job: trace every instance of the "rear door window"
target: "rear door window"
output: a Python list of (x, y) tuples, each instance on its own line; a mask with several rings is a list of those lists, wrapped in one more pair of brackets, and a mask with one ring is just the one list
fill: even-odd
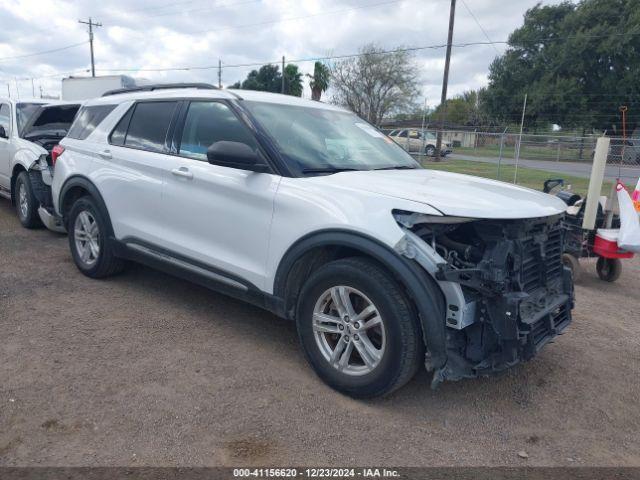
[(85, 140), (116, 106), (117, 105), (96, 105), (83, 107), (77, 115), (67, 134), (68, 137), (80, 140)]
[(159, 101), (157, 102), (142, 102), (137, 104), (132, 114), (124, 141), (124, 146), (155, 152), (163, 152), (165, 148), (167, 133), (175, 110), (178, 102)]

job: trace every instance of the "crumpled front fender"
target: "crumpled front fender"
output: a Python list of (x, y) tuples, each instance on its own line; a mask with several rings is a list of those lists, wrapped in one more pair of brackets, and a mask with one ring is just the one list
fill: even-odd
[(47, 155), (47, 151), (45, 149), (33, 144), (33, 148), (26, 148), (18, 150), (14, 156), (11, 167), (11, 171), (13, 172), (16, 166), (20, 165), (26, 170), (34, 169), (38, 170), (40, 169), (39, 162), (41, 155)]

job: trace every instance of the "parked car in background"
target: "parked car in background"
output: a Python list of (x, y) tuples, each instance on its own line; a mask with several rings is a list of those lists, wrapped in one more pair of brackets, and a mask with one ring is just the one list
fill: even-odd
[(18, 217), (23, 226), (30, 228), (40, 226), (44, 222), (49, 228), (60, 229), (44, 207), (51, 206), (50, 186), (52, 179), (52, 168), (51, 153), (54, 147), (66, 134), (80, 107), (80, 103), (70, 103), (60, 102), (48, 103), (43, 100), (20, 100), (0, 98), (0, 195), (10, 199), (15, 206)]
[[(392, 131), (387, 135), (394, 140), (403, 148), (410, 153), (422, 153), (433, 158), (436, 154), (436, 148), (437, 138), (435, 133), (413, 129), (397, 129)], [(452, 152), (451, 143), (442, 141), (441, 156), (445, 156)]]
[(494, 373), (531, 358), (570, 323), (574, 297), (570, 271), (562, 265), (564, 202), (554, 196), (487, 179), (424, 169), (395, 142), (353, 114), (334, 105), (282, 95), (242, 90), (219, 90), (207, 85), (154, 86), (112, 93), (86, 103), (57, 150), (52, 201), (68, 231), (71, 254), (79, 270), (88, 277), (101, 278), (123, 271), (126, 259), (141, 262), (252, 303), (296, 322), (299, 338), (307, 358), (319, 377), (332, 387), (353, 397), (373, 397), (391, 392), (409, 381), (421, 365), (434, 372), (433, 383)]

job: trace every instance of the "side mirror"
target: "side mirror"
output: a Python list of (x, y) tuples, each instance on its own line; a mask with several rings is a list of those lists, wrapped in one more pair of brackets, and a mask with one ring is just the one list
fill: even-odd
[(0, 138), (2, 138), (7, 139), (8, 137), (7, 133), (4, 127), (5, 126), (0, 126)]
[(269, 169), (268, 165), (262, 161), (261, 157), (248, 145), (244, 143), (231, 141), (218, 141), (211, 145), (207, 150), (207, 159), (210, 164), (218, 165), (226, 167), (252, 171), (257, 172), (267, 172)]

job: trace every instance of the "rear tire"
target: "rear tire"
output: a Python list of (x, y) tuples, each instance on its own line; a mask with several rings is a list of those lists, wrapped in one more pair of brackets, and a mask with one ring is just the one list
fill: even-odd
[(356, 257), (330, 262), (314, 272), (304, 285), (299, 297), (296, 319), (298, 332), (306, 357), (319, 377), (330, 386), (340, 392), (356, 398), (370, 398), (387, 394), (401, 387), (411, 379), (424, 360), (424, 346), (417, 316), (409, 301), (394, 278), (372, 260)]
[(596, 267), (597, 273), (600, 279), (604, 281), (610, 282), (614, 282), (620, 277), (622, 269), (622, 264), (620, 259), (614, 259), (599, 257), (597, 261)]
[(23, 227), (30, 229), (38, 228), (43, 226), (38, 213), (39, 203), (34, 194), (30, 180), (27, 172), (23, 171), (18, 174), (15, 184), (15, 204), (17, 216)]
[(95, 278), (103, 278), (113, 275), (122, 271), (125, 265), (124, 259), (116, 257), (112, 243), (109, 239), (110, 224), (108, 218), (108, 214), (104, 213), (92, 197), (84, 196), (75, 201), (70, 210), (67, 224), (70, 249), (75, 263), (79, 270), (88, 277)]

